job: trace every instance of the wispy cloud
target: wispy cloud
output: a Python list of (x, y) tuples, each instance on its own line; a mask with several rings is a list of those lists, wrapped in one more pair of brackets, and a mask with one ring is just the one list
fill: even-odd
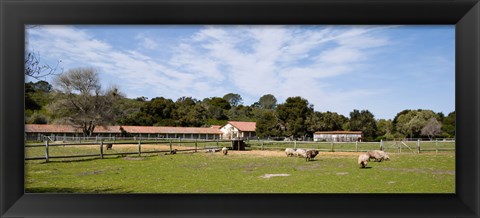
[[(264, 94), (273, 94), (282, 101), (291, 96), (302, 96), (315, 105), (317, 110), (325, 111), (330, 110), (346, 113), (356, 107), (364, 105), (367, 99), (380, 93), (364, 86), (339, 86), (345, 78), (360, 77), (369, 77), (365, 69), (376, 64), (375, 58), (395, 42), (383, 31), (396, 26), (213, 26), (195, 27), (196, 30), (180, 37), (162, 38), (162, 35), (149, 32), (136, 32), (131, 39), (136, 46), (119, 48), (112, 41), (100, 40), (93, 32), (70, 26), (42, 26), (27, 30), (30, 35), (29, 45), (54, 60), (62, 60), (65, 69), (81, 66), (90, 66), (98, 68), (106, 80), (113, 81), (130, 97), (146, 96), (150, 98), (160, 96), (175, 99), (182, 96), (192, 96), (199, 99), (215, 96), (222, 96), (228, 92), (235, 92), (241, 94), (246, 104), (251, 104)], [(446, 66), (452, 62), (437, 59)], [(346, 108), (343, 112), (334, 108)]]

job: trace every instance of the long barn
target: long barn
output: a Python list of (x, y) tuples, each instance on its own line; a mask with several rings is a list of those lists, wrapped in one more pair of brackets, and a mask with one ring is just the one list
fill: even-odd
[[(198, 139), (222, 139), (222, 133), (218, 126), (208, 127), (177, 127), (155, 126), (97, 126), (94, 130), (93, 137), (131, 137), (154, 138), (175, 138)], [(25, 124), (25, 140), (43, 140), (43, 137), (48, 137), (54, 140), (64, 140), (65, 138), (78, 137), (83, 137), (82, 129), (67, 125), (34, 124), (33, 124)]]

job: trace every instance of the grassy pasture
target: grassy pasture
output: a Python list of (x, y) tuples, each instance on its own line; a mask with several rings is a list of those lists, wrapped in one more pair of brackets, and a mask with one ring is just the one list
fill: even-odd
[[(230, 151), (226, 157), (220, 153), (188, 152), (171, 155), (158, 154), (130, 155), (126, 157), (118, 156), (107, 156), (103, 159), (96, 158), (52, 159), (47, 163), (43, 160), (26, 161), (26, 193), (48, 192), (59, 193), (455, 193), (455, 152), (434, 152), (417, 154), (409, 153), (390, 153), (392, 161), (380, 162), (369, 162), (368, 168), (360, 169), (357, 164), (358, 152), (321, 152), (314, 161), (306, 162), (303, 158), (288, 157), (281, 151), (260, 151)], [(98, 154), (99, 146), (61, 146), (50, 148), (50, 155), (87, 154)], [(114, 149), (104, 152), (109, 153), (132, 151), (137, 151), (136, 145), (114, 145)], [(43, 156), (45, 151), (41, 146), (37, 148), (26, 148), (26, 156)], [(168, 150), (168, 145), (142, 145), (142, 151), (155, 150)], [(278, 176), (268, 177), (268, 174), (287, 174), (290, 176)], [(184, 148), (174, 144), (174, 148)]]

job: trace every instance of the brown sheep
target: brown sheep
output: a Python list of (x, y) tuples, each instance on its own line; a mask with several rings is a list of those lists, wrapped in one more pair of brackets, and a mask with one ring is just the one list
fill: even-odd
[(106, 150), (111, 150), (113, 146), (111, 143), (107, 143), (109, 144), (106, 144)]
[(319, 151), (315, 150), (310, 150), (306, 151), (306, 161), (308, 161), (313, 160), (316, 156), (317, 154), (318, 156)]

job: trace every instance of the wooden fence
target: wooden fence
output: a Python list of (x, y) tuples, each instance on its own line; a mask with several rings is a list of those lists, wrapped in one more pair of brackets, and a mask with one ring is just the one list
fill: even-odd
[[(189, 141), (178, 139), (169, 139), (171, 140), (145, 141), (139, 141), (135, 142), (129, 141), (118, 142), (120, 141), (110, 142), (103, 141), (97, 142), (71, 143), (52, 143), (47, 140), (42, 144), (29, 144), (25, 145), (25, 148), (45, 147), (45, 156), (39, 157), (25, 157), (25, 160), (39, 160), (43, 159), (47, 162), (53, 158), (70, 158), (93, 157), (98, 157), (102, 159), (106, 156), (111, 155), (133, 155), (137, 154), (139, 157), (143, 154), (152, 153), (171, 153), (173, 150), (173, 143), (184, 144), (192, 144), (194, 148), (186, 149), (177, 149), (176, 152), (188, 152), (186, 151), (198, 152), (199, 150), (220, 149), (220, 143), (224, 143), (226, 142), (230, 143), (233, 141), (227, 140), (193, 140)], [(50, 155), (49, 149), (50, 147), (67, 146), (85, 146), (88, 145), (99, 145), (97, 154), (60, 155), (54, 156)], [(104, 148), (106, 144), (118, 145), (121, 144), (137, 144), (138, 148), (137, 152), (128, 152), (106, 153), (104, 152)], [(147, 144), (169, 144), (169, 150), (142, 151), (142, 146)], [(213, 146), (207, 146), (207, 143), (213, 144)], [(199, 144), (205, 144), (202, 148)]]
[(455, 140), (439, 140), (423, 141), (419, 139), (415, 141), (407, 140), (390, 141), (370, 142), (322, 142), (300, 141), (284, 141), (262, 140), (253, 140), (247, 141), (247, 146), (252, 149), (267, 150), (279, 150), (287, 148), (299, 148), (314, 149), (327, 152), (363, 152), (371, 150), (384, 150), (388, 152), (401, 153), (409, 152), (411, 153), (432, 152), (451, 151), (455, 151)]
[[(231, 149), (236, 141), (226, 140), (204, 140), (198, 139), (194, 140), (176, 139), (154, 139), (156, 140), (134, 141), (106, 141), (94, 142), (72, 143), (52, 143), (47, 140), (42, 144), (27, 144), (24, 148), (45, 147), (44, 156), (26, 157), (25, 160), (38, 160), (43, 159), (47, 161), (53, 158), (70, 158), (93, 157), (98, 157), (102, 159), (106, 156), (113, 155), (136, 155), (141, 156), (142, 154), (155, 153), (169, 153), (173, 151), (173, 144), (182, 146), (187, 145), (193, 145), (183, 149), (178, 149), (177, 152), (196, 152), (200, 150), (217, 149), (224, 147), (228, 147)], [(441, 152), (444, 151), (455, 151), (455, 140), (413, 141), (406, 141), (408, 140), (396, 141), (364, 142), (322, 142), (300, 141), (284, 141), (262, 140), (248, 140), (246, 143), (246, 148), (252, 150), (282, 150), (286, 148), (299, 148), (314, 149), (326, 152), (364, 152), (370, 150), (383, 150), (388, 152), (401, 153)], [(50, 155), (49, 148), (57, 146), (81, 146), (84, 145), (98, 145), (98, 153), (92, 154), (58, 155)], [(105, 153), (104, 148), (106, 144), (118, 145), (121, 144), (137, 144), (138, 149), (134, 152)], [(142, 145), (147, 145), (150, 144), (158, 144), (169, 145), (169, 150), (142, 150)], [(236, 146), (239, 150), (241, 146)], [(199, 146), (200, 143), (204, 146)]]

